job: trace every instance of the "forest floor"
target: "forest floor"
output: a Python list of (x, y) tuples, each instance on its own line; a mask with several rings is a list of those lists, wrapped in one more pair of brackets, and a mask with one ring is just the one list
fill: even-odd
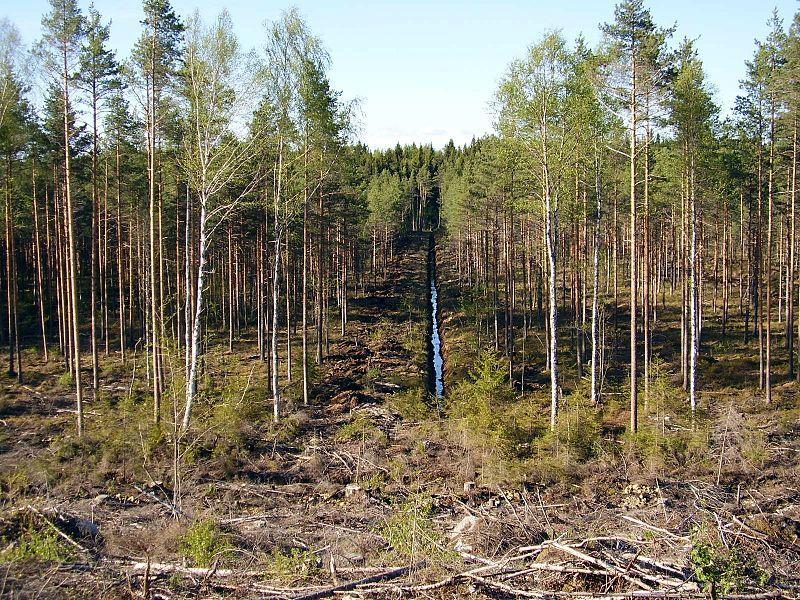
[[(767, 408), (751, 385), (756, 368), (745, 345), (717, 338), (710, 325), (703, 365), (706, 374), (700, 427), (685, 427), (668, 358), (652, 388), (655, 399), (643, 414), (643, 432), (636, 438), (624, 435), (624, 383), (608, 376), (608, 403), (600, 412), (577, 404), (582, 383), (565, 375), (568, 398), (563, 431), (549, 439), (540, 433), (539, 421), (546, 416), (539, 350), (530, 350), (531, 392), (524, 397), (528, 412), (512, 414), (515, 430), (526, 429), (546, 442), (522, 437), (512, 454), (501, 450), (507, 428), (483, 436), (482, 422), (451, 418), (426, 397), (428, 235), (409, 236), (387, 274), (351, 300), (347, 342), (333, 335), (324, 364), (314, 369), (309, 407), (299, 402), (299, 351), (296, 345), (293, 382), (287, 383), (285, 416), (279, 425), (272, 424), (267, 364), (258, 359), (253, 339), (241, 339), (231, 354), (220, 340), (210, 346), (191, 442), (181, 445), (180, 492), (174, 490), (172, 417), (154, 428), (141, 356), (103, 358), (100, 390), (86, 405), (87, 434), (79, 441), (75, 436), (74, 398), (57, 357), (46, 364), (33, 351), (26, 353), (26, 385), (4, 379), (0, 413), (0, 598), (178, 598), (467, 597), (704, 597), (736, 591), (740, 597), (800, 597), (800, 416), (795, 383), (778, 382), (773, 405)], [(470, 391), (456, 382), (479, 361), (477, 336), (441, 251), (438, 263), (449, 403)], [(669, 358), (672, 339), (658, 336), (658, 351)], [(163, 414), (173, 411), (169, 393)], [(597, 426), (586, 431), (584, 418)]]

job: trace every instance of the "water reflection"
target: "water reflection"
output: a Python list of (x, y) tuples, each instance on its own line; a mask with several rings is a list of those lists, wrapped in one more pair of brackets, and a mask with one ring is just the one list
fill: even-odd
[(435, 277), (431, 277), (430, 285), (430, 289), (432, 309), (432, 332), (431, 337), (433, 349), (433, 365), (434, 369), (436, 397), (440, 399), (443, 395), (443, 360), (441, 352), (441, 341), (439, 333), (438, 310), (438, 291), (436, 286)]

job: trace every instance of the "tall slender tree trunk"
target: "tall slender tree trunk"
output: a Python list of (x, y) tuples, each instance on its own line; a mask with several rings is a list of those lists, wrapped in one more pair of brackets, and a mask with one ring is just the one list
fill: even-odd
[[(207, 218), (206, 208), (208, 199), (201, 193), (200, 200), (198, 255), (197, 280), (196, 278), (194, 309), (191, 319), (191, 342), (188, 347), (189, 356), (188, 373), (186, 392), (186, 400), (182, 424), (182, 431), (186, 432), (189, 428), (192, 410), (197, 393), (197, 383), (198, 367), (202, 342), (202, 314), (204, 309), (205, 291), (205, 274), (208, 249), (207, 226), (206, 222)], [(189, 302), (189, 294), (187, 294), (187, 306)]]
[(697, 244), (697, 216), (695, 192), (695, 174), (694, 155), (689, 156), (689, 192), (688, 196), (690, 221), (689, 274), (689, 295), (690, 317), (689, 325), (690, 333), (689, 372), (689, 396), (693, 424), (697, 405), (696, 391), (697, 379), (697, 362), (699, 346), (698, 301)]
[[(115, 176), (116, 198), (116, 226), (117, 260), (118, 314), (119, 338), (119, 347), (121, 362), (125, 364), (126, 356), (125, 352), (126, 342), (126, 311), (125, 290), (124, 251), (122, 217), (122, 187), (120, 167), (120, 154), (119, 139), (115, 144)], [(130, 254), (131, 250), (129, 247), (128, 251)]]
[(549, 357), (551, 409), (550, 420), (551, 431), (555, 431), (558, 416), (560, 391), (559, 384), (558, 359), (558, 314), (556, 288), (557, 284), (557, 271), (558, 215), (557, 198), (552, 198), (551, 189), (550, 174), (548, 168), (546, 129), (542, 126), (544, 142), (542, 144), (542, 180), (544, 204), (545, 226), (545, 250), (547, 255), (548, 269), (549, 325)]
[(40, 232), (38, 199), (36, 181), (36, 158), (34, 154), (32, 157), (32, 171), (31, 175), (34, 228), (34, 248), (36, 267), (36, 282), (42, 340), (43, 357), (45, 362), (49, 362), (46, 320), (45, 311), (46, 297), (43, 279), (43, 270)]
[(155, 423), (159, 423), (161, 416), (161, 399), (162, 391), (160, 375), (160, 317), (158, 309), (158, 300), (156, 272), (156, 141), (157, 122), (156, 109), (156, 76), (155, 53), (157, 27), (154, 26), (151, 38), (149, 83), (148, 96), (148, 188), (149, 209), (148, 213), (149, 221), (149, 271), (150, 305), (149, 309), (150, 330), (151, 364), (153, 376), (152, 382), (153, 400), (153, 418)]
[(630, 430), (635, 433), (638, 429), (638, 398), (637, 375), (637, 248), (636, 240), (637, 236), (636, 156), (637, 148), (636, 136), (637, 130), (637, 115), (636, 82), (637, 78), (635, 52), (632, 52), (631, 71), (631, 87), (629, 108), (630, 112), (629, 150), (630, 168), (630, 254), (629, 258), (630, 268)]
[(23, 382), (22, 366), (19, 339), (18, 308), (17, 261), (15, 242), (15, 228), (13, 210), (11, 205), (12, 201), (11, 183), (12, 179), (12, 160), (10, 151), (6, 158), (5, 197), (6, 263), (7, 305), (8, 313), (9, 375), (16, 375), (19, 383)]
[(69, 72), (67, 58), (67, 48), (62, 48), (62, 55), (63, 115), (65, 160), (64, 165), (65, 199), (65, 209), (67, 226), (69, 275), (69, 293), (71, 300), (71, 320), (73, 355), (74, 379), (76, 390), (77, 420), (77, 428), (78, 438), (83, 435), (84, 416), (83, 411), (83, 395), (81, 375), (80, 340), (80, 332), (78, 311), (77, 254), (71, 181), (70, 133), (69, 118)]
[(301, 306), (302, 332), (301, 337), (302, 353), (303, 403), (307, 406), (309, 402), (308, 345), (308, 283), (307, 281), (308, 275), (308, 191), (307, 184), (304, 195), (303, 212), (302, 235), (302, 275)]
[(774, 170), (775, 148), (775, 110), (774, 101), (771, 101), (770, 128), (769, 169), (768, 173), (767, 242), (765, 271), (766, 287), (766, 337), (765, 342), (766, 346), (765, 353), (765, 402), (770, 405), (772, 398), (772, 384), (771, 379), (772, 353), (772, 250), (774, 203)]
[(99, 199), (98, 176), (98, 162), (97, 97), (96, 82), (92, 81), (92, 147), (91, 166), (92, 188), (91, 238), (90, 295), (92, 372), (92, 386), (95, 391), (99, 385), (99, 364), (97, 341), (97, 311), (98, 255), (98, 205)]
[(795, 255), (796, 247), (796, 195), (797, 163), (797, 131), (798, 125), (796, 115), (793, 119), (791, 164), (790, 168), (791, 178), (789, 188), (789, 201), (790, 219), (788, 244), (787, 311), (786, 329), (788, 360), (788, 379), (793, 379), (795, 375), (794, 324)]
[(649, 401), (650, 383), (651, 341), (650, 335), (651, 327), (651, 262), (650, 233), (650, 212), (649, 199), (650, 161), (649, 157), (650, 147), (650, 139), (649, 108), (650, 97), (647, 93), (645, 111), (645, 134), (643, 158), (643, 188), (644, 216), (643, 240), (642, 275), (643, 351), (644, 402), (645, 410)]
[(593, 238), (592, 306), (591, 321), (591, 400), (594, 405), (599, 404), (600, 399), (599, 380), (599, 353), (603, 350), (598, 345), (598, 300), (599, 264), (600, 224), (602, 211), (602, 189), (599, 156), (599, 151), (595, 147), (595, 185), (596, 207)]
[(280, 221), (280, 199), (282, 191), (283, 153), (283, 138), (279, 142), (277, 169), (277, 181), (274, 200), (274, 232), (275, 244), (273, 262), (272, 285), (272, 327), (271, 350), (272, 372), (273, 414), (273, 418), (276, 423), (280, 420), (280, 406), (281, 398), (279, 382), (278, 327), (278, 314), (280, 285), (279, 280), (279, 270), (281, 257), (280, 248), (283, 231), (283, 225)]
[(323, 255), (324, 243), (324, 229), (323, 225), (324, 213), (323, 174), (324, 173), (320, 172), (317, 192), (318, 194), (318, 211), (319, 215), (317, 253), (317, 261), (318, 273), (316, 285), (316, 363), (321, 365), (323, 358), (323, 332), (325, 316), (324, 310), (325, 306), (325, 285), (324, 281), (325, 275), (325, 259)]

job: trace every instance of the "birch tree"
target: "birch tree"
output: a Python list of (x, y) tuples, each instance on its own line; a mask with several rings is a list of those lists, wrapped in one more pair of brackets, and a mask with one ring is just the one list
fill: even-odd
[(257, 171), (251, 169), (251, 158), (261, 141), (262, 131), (247, 129), (257, 101), (261, 96), (261, 77), (259, 68), (253, 56), (242, 52), (234, 33), (228, 12), (223, 11), (213, 23), (205, 24), (197, 13), (189, 20), (186, 35), (185, 67), (182, 76), (182, 101), (186, 116), (183, 151), (180, 165), (185, 176), (198, 213), (197, 267), (194, 311), (187, 326), (191, 329), (184, 414), (181, 427), (184, 432), (189, 428), (193, 406), (197, 393), (197, 374), (201, 348), (202, 321), (206, 299), (206, 275), (209, 248), (215, 232), (242, 199), (255, 189), (259, 181)]
[[(296, 146), (302, 115), (302, 91), (311, 65), (314, 70), (322, 71), (329, 58), (318, 39), (312, 35), (295, 8), (282, 14), (281, 18), (267, 27), (265, 48), (267, 84), (269, 92), (264, 104), (272, 108), (273, 144), (275, 155), (272, 177), (273, 183), (272, 197), (273, 246), (271, 315), (272, 319), (270, 347), (273, 406), (273, 417), (276, 422), (280, 419), (281, 393), (279, 378), (278, 317), (279, 313), (281, 249), (291, 220), (297, 213), (300, 203), (291, 200), (287, 191), (287, 167), (292, 163), (288, 156), (294, 138)], [(287, 376), (291, 378), (291, 356), (290, 329), (287, 325)], [(307, 399), (307, 371), (304, 371), (304, 392)], [(264, 209), (269, 211), (267, 202)]]
[(548, 267), (548, 313), (550, 336), (548, 349), (550, 370), (551, 430), (556, 427), (560, 395), (558, 356), (558, 313), (556, 296), (559, 236), (559, 209), (562, 193), (568, 181), (568, 168), (576, 139), (568, 111), (570, 104), (569, 78), (575, 67), (574, 59), (560, 34), (552, 33), (531, 48), (524, 59), (514, 62), (500, 87), (498, 98), (500, 105), (499, 126), (503, 135), (521, 140), (530, 159), (528, 168), (535, 185), (530, 194), (540, 200), (544, 223), (544, 241)]

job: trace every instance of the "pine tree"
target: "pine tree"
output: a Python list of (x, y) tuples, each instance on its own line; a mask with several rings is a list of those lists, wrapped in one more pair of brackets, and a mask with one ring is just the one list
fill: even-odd
[(100, 216), (99, 145), (99, 136), (98, 119), (104, 99), (119, 85), (118, 78), (119, 70), (113, 52), (107, 48), (110, 26), (102, 23), (100, 15), (92, 3), (89, 8), (86, 23), (86, 33), (80, 61), (80, 78), (79, 83), (87, 95), (91, 108), (92, 152), (91, 174), (92, 182), (92, 209), (90, 311), (93, 388), (97, 389), (99, 384), (97, 334), (98, 292), (100, 272), (99, 220)]
[(179, 57), (183, 26), (168, 0), (144, 0), (143, 6), (145, 18), (142, 22), (144, 29), (134, 49), (134, 58), (140, 79), (139, 85), (144, 87), (143, 98), (147, 137), (148, 176), (149, 272), (149, 323), (150, 351), (153, 380), (153, 415), (155, 422), (159, 422), (161, 415), (161, 400), (164, 388), (163, 348), (161, 342), (163, 335), (163, 314), (161, 280), (156, 275), (160, 271), (161, 251), (157, 252), (157, 227), (161, 207), (158, 195), (158, 184), (161, 166), (159, 155), (164, 116), (163, 100), (174, 78)]
[(650, 117), (642, 113), (646, 105), (645, 100), (652, 93), (653, 87), (661, 83), (658, 73), (659, 67), (660, 48), (672, 30), (659, 30), (653, 22), (650, 12), (644, 6), (643, 0), (625, 0), (615, 6), (615, 21), (602, 27), (607, 43), (608, 59), (606, 77), (606, 89), (612, 99), (627, 114), (628, 132), (629, 188), (630, 218), (629, 228), (630, 310), (630, 429), (634, 432), (638, 429), (637, 334), (639, 276), (638, 272), (639, 256), (638, 236), (639, 228), (638, 206), (639, 198), (637, 186), (638, 162), (642, 149), (639, 144), (640, 126)]
[(717, 110), (708, 91), (702, 66), (692, 43), (685, 39), (678, 52), (677, 76), (673, 85), (671, 105), (671, 119), (676, 131), (676, 140), (680, 148), (682, 163), (681, 177), (687, 186), (689, 237), (688, 262), (689, 266), (688, 279), (690, 314), (689, 324), (690, 336), (689, 367), (689, 403), (693, 417), (697, 404), (697, 363), (700, 344), (700, 305), (698, 254), (698, 224), (702, 214), (698, 209), (698, 165), (703, 159), (702, 153), (708, 148), (712, 134), (711, 125)]
[(79, 437), (83, 434), (83, 398), (80, 350), (80, 322), (79, 317), (77, 237), (75, 223), (75, 209), (73, 200), (70, 141), (72, 136), (70, 115), (71, 109), (70, 98), (74, 80), (74, 68), (77, 63), (85, 30), (83, 17), (75, 0), (50, 0), (51, 11), (41, 20), (44, 33), (39, 49), (53, 82), (59, 89), (63, 122), (64, 160), (63, 166), (65, 217), (67, 225), (68, 283), (65, 287), (69, 300), (66, 306), (70, 315), (68, 331), (73, 355), (73, 374), (76, 390), (77, 416), (77, 428)]

